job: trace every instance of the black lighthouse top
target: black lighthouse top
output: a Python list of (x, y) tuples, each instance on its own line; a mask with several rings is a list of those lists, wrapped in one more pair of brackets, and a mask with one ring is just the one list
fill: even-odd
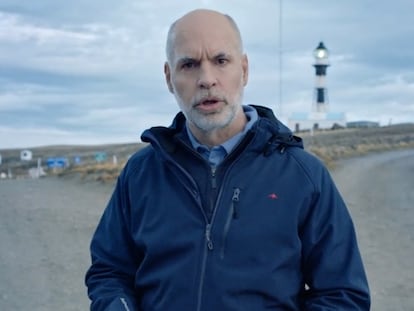
[(317, 76), (322, 76), (326, 75), (326, 69), (329, 65), (329, 63), (328, 59), (329, 53), (323, 42), (320, 42), (316, 49), (314, 51), (314, 56), (316, 61), (314, 65), (313, 66), (315, 67)]

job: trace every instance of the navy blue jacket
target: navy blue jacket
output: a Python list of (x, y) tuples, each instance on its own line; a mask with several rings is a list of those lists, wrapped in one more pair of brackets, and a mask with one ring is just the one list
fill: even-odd
[(302, 142), (274, 117), (269, 109), (256, 106), (260, 118), (233, 152), (214, 170), (192, 149), (184, 130), (185, 117), (179, 113), (170, 127), (156, 127), (144, 132), (142, 139), (150, 144), (131, 157), (118, 179), (115, 190), (95, 232), (91, 244), (92, 264), (87, 273), (86, 280), (92, 310), (188, 311), (269, 310), (369, 310), (370, 300), (367, 282), (357, 243), (353, 224), (348, 211), (328, 172), (318, 159), (302, 149)]

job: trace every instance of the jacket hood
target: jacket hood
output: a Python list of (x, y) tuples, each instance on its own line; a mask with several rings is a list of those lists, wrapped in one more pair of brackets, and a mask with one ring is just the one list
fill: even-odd
[(272, 110), (266, 107), (252, 105), (258, 113), (259, 117), (258, 123), (262, 123), (256, 127), (260, 129), (262, 128), (270, 134), (270, 136), (267, 140), (266, 144), (263, 150), (264, 155), (267, 156), (269, 155), (278, 149), (282, 152), (284, 151), (286, 147), (298, 147), (303, 149), (303, 142), (301, 138), (294, 135), (289, 128), (276, 118)]
[[(303, 148), (303, 144), (302, 139), (292, 134), (291, 130), (276, 118), (272, 110), (266, 107), (261, 106), (251, 105), (258, 112), (259, 119), (250, 131), (257, 134), (261, 137), (260, 141), (265, 142), (261, 144), (261, 150), (266, 157), (278, 149), (283, 152), (286, 147), (296, 147)], [(155, 147), (158, 145), (166, 149), (167, 152), (172, 152), (176, 147), (175, 136), (183, 132), (186, 120), (183, 113), (179, 112), (174, 119), (172, 123), (169, 127), (160, 126), (152, 127), (144, 131), (141, 137), (142, 142), (150, 143)]]

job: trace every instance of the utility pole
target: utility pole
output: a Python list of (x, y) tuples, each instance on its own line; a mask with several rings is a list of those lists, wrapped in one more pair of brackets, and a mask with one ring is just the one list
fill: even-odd
[(279, 112), (280, 118), (282, 115), (283, 95), (283, 13), (282, 15), (283, 9), (283, 0), (279, 0)]

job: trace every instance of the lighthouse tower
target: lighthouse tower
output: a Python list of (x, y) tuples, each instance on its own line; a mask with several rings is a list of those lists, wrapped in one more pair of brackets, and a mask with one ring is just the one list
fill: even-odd
[(326, 76), (327, 68), (329, 65), (328, 55), (328, 51), (321, 41), (315, 50), (314, 49), (315, 64), (314, 64), (316, 76), (313, 106), (313, 112), (320, 113), (326, 113), (328, 110), (328, 97), (326, 85)]
[(346, 115), (342, 112), (329, 111), (329, 106), (327, 89), (326, 84), (326, 77), (327, 69), (329, 66), (328, 51), (322, 42), (320, 42), (316, 49), (312, 51), (315, 59), (314, 65), (316, 77), (312, 107), (311, 112), (293, 112), (289, 118), (288, 125), (291, 130), (296, 132), (307, 129), (312, 130), (320, 130), (342, 128), (346, 127)]

